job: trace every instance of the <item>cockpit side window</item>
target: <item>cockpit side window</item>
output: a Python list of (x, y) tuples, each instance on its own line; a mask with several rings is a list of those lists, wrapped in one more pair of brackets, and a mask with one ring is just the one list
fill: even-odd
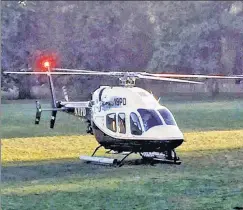
[(159, 109), (158, 111), (164, 120), (167, 125), (176, 125), (176, 123), (172, 115), (168, 110), (164, 109)]
[(126, 128), (125, 117), (125, 113), (119, 113), (118, 116), (118, 129), (119, 133), (125, 134), (126, 132)]
[(137, 114), (132, 112), (130, 115), (130, 124), (131, 134), (136, 135), (142, 135), (142, 130), (141, 125), (139, 121), (139, 119), (137, 115)]
[(116, 132), (116, 114), (114, 113), (110, 113), (112, 114), (108, 114), (106, 117), (106, 125), (108, 129), (114, 132)]
[(146, 131), (155, 126), (162, 125), (163, 125), (163, 124), (159, 116), (156, 112), (155, 110), (149, 109), (138, 109), (138, 111), (142, 118), (145, 130)]

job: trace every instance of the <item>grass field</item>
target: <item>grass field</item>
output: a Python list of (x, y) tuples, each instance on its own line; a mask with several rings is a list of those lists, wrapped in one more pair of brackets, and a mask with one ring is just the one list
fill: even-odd
[[(164, 101), (165, 105), (173, 112), (179, 126), (185, 134), (186, 142), (177, 151), (183, 162), (180, 166), (175, 165), (157, 164), (153, 166), (141, 164), (135, 165), (134, 160), (140, 156), (133, 155), (122, 168), (117, 168), (85, 164), (77, 158), (82, 154), (89, 155), (97, 144), (93, 137), (84, 135), (84, 122), (63, 114), (58, 115), (55, 130), (48, 129), (50, 115), (44, 113), (41, 125), (37, 126), (33, 124), (35, 113), (35, 105), (29, 101), (2, 104), (2, 123), (1, 127), (2, 143), (2, 184), (1, 189), (3, 210), (32, 209), (40, 210), (49, 209), (67, 210), (76, 209), (157, 209), (235, 209), (243, 207), (243, 126), (243, 100), (238, 99), (229, 101), (225, 100), (204, 102), (200, 101), (187, 102), (177, 101)], [(98, 153), (103, 155), (103, 150)]]

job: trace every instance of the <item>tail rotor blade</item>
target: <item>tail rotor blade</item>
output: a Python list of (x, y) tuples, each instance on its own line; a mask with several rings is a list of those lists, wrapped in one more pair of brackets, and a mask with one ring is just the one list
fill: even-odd
[(54, 128), (54, 126), (56, 118), (57, 111), (52, 111), (52, 113), (50, 123), (50, 128)]
[(41, 112), (42, 112), (41, 106), (39, 102), (40, 101), (36, 101), (36, 109), (37, 109), (36, 113), (35, 124), (39, 124), (41, 116)]

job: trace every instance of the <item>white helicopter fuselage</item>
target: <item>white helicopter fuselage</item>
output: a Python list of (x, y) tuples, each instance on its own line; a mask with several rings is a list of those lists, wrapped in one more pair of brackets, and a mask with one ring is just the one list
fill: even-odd
[(92, 113), (91, 119), (93, 127), (94, 134), (98, 142), (106, 148), (115, 150), (128, 151), (132, 151), (134, 150), (142, 152), (171, 150), (182, 144), (184, 138), (182, 133), (178, 127), (173, 116), (167, 108), (159, 104), (159, 103), (152, 94), (145, 90), (137, 87), (118, 87), (102, 86), (94, 92), (92, 96), (92, 100), (93, 104), (91, 113)]

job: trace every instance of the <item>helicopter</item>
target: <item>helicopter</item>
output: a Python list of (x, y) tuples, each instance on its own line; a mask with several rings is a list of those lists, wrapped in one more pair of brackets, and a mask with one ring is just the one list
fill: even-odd
[[(181, 164), (180, 158), (177, 155), (175, 149), (184, 143), (184, 135), (179, 128), (173, 115), (167, 107), (161, 105), (154, 95), (146, 90), (135, 86), (136, 79), (143, 79), (196, 84), (204, 84), (203, 82), (181, 79), (177, 78), (228, 79), (243, 79), (239, 76), (205, 75), (160, 74), (156, 74), (144, 72), (118, 72), (110, 71), (102, 72), (89, 70), (69, 69), (54, 68), (48, 60), (43, 62), (44, 71), (27, 71), (17, 72), (5, 71), (4, 74), (14, 74), (47, 75), (49, 83), (52, 101), (51, 100), (52, 108), (42, 108), (40, 101), (36, 101), (36, 109), (35, 124), (40, 124), (41, 115), (43, 111), (51, 111), (50, 128), (54, 128), (57, 112), (61, 111), (81, 118), (86, 119), (87, 129), (87, 133), (94, 136), (99, 145), (94, 151), (91, 156), (80, 156), (79, 158), (87, 162), (92, 162), (100, 164), (123, 165), (123, 161), (130, 155), (134, 153), (139, 153), (143, 160), (167, 162), (175, 164)], [(69, 101), (66, 86), (62, 87), (65, 101), (56, 99), (52, 75), (88, 75), (112, 77), (118, 77), (120, 84), (117, 86), (101, 86), (91, 94), (91, 100), (85, 101)], [(110, 158), (94, 156), (95, 154), (102, 146), (106, 149), (108, 154), (121, 154), (125, 155), (121, 160)]]

